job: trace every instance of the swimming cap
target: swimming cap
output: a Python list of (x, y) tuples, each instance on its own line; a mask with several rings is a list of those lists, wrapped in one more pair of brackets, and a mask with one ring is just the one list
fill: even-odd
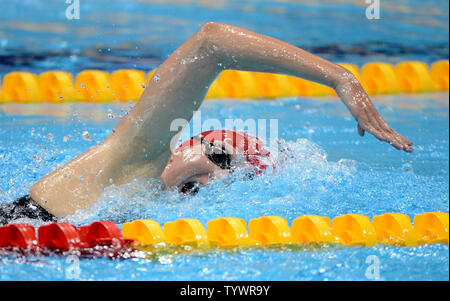
[(247, 162), (256, 168), (255, 173), (260, 173), (268, 167), (268, 166), (273, 165), (273, 159), (268, 150), (264, 147), (264, 143), (258, 138), (247, 134), (243, 132), (239, 132), (228, 130), (211, 130), (202, 133), (182, 143), (175, 151), (180, 151), (201, 144), (202, 139), (212, 144), (215, 142), (220, 142), (233, 148), (233, 154), (244, 155)]

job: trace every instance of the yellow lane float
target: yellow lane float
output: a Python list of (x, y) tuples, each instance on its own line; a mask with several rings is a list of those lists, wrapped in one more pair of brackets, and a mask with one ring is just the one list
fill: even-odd
[(433, 81), (437, 84), (439, 90), (442, 91), (449, 91), (449, 61), (442, 60), (436, 62), (432, 64), (430, 72), (430, 76)]
[(399, 213), (388, 213), (376, 216), (372, 219), (372, 223), (375, 229), (377, 236), (378, 241), (383, 244), (405, 246), (416, 246), (418, 243), (417, 239), (417, 235), (412, 226), (409, 216)]
[(111, 86), (111, 77), (109, 73), (103, 71), (95, 70), (86, 70), (81, 72), (77, 75), (75, 84), (76, 94), (76, 99), (80, 101), (91, 102), (109, 102), (113, 100), (113, 94)]
[(180, 219), (176, 221), (170, 222), (165, 223), (163, 227), (164, 234), (166, 238), (166, 242), (177, 245), (191, 245), (195, 247), (205, 247), (209, 245), (207, 233), (203, 226), (199, 221), (195, 219), (186, 218), (184, 219)]
[(427, 244), (440, 243), (449, 244), (449, 217), (448, 213), (438, 212), (429, 212), (415, 216), (414, 221), (414, 229), (419, 237), (420, 243)]
[(222, 217), (209, 221), (207, 225), (207, 231), (208, 239), (213, 245), (217, 245), (223, 247), (231, 247), (235, 246), (244, 245), (248, 243), (248, 239), (247, 226), (245, 220), (239, 218), (233, 217)]
[(265, 216), (250, 220), (249, 225), (249, 239), (252, 244), (258, 245), (262, 245), (277, 244), (286, 243), (290, 242), (290, 230), (286, 219), (278, 216)]
[(73, 77), (71, 73), (60, 71), (48, 71), (50, 72), (45, 72), (39, 75), (38, 80), (41, 92), (42, 100), (46, 102), (57, 102), (55, 103), (63, 102), (67, 100), (72, 101), (75, 99), (75, 89), (73, 85)]
[(432, 92), (437, 89), (437, 85), (431, 78), (428, 69), (428, 65), (422, 62), (416, 62), (405, 62), (398, 64), (395, 68), (395, 72), (398, 80), (399, 90), (405, 93), (419, 93)]
[[(156, 73), (156, 69), (145, 74), (142, 70), (122, 69), (110, 73), (98, 70), (84, 70), (77, 75), (73, 85), (73, 76), (67, 72), (59, 71), (50, 71), (38, 75), (27, 72), (12, 72), (5, 75), (3, 79), (3, 86), (0, 92), (0, 102), (18, 102), (22, 103), (39, 102), (61, 102), (77, 100), (87, 102), (137, 101), (145, 88), (146, 84), (152, 84), (151, 80)], [(449, 60), (442, 60), (433, 63), (430, 69), (426, 63), (415, 61), (409, 61), (401, 62), (396, 65), (384, 62), (369, 62), (360, 69), (357, 65), (345, 63), (338, 63), (353, 73), (370, 95), (406, 93), (426, 93), (449, 90)], [(336, 96), (335, 91), (329, 87), (295, 77), (280, 74), (227, 70), (222, 72), (209, 88), (206, 98), (233, 98), (238, 99), (261, 98), (296, 97), (302, 96), (311, 97)]]
[(300, 243), (313, 242), (334, 242), (334, 237), (331, 230), (331, 222), (329, 218), (321, 216), (313, 215), (306, 215), (296, 218), (293, 222), (291, 228), (291, 234), (292, 242)]
[(126, 69), (124, 70), (119, 70), (112, 73), (111, 78), (112, 87), (113, 93), (113, 98), (119, 101), (127, 102), (131, 100), (133, 101), (137, 101), (145, 89), (146, 85), (145, 72), (137, 70)]
[(5, 75), (3, 81), (2, 92), (4, 98), (12, 102), (25, 103), (33, 103), (42, 101), (39, 84), (38, 77), (37, 75), (32, 73), (26, 72), (12, 72)]
[(151, 245), (163, 242), (176, 245), (187, 245), (198, 248), (211, 247), (238, 247), (267, 246), (283, 244), (314, 243), (335, 243), (345, 246), (364, 246), (368, 247), (378, 244), (392, 245), (402, 247), (413, 247), (422, 244), (449, 243), (449, 214), (442, 212), (428, 212), (415, 216), (413, 226), (409, 216), (399, 213), (387, 213), (375, 216), (371, 221), (369, 217), (359, 214), (348, 214), (336, 217), (331, 221), (329, 217), (314, 215), (306, 215), (295, 218), (290, 228), (286, 219), (279, 216), (264, 216), (250, 220), (247, 232), (247, 225), (245, 220), (237, 217), (222, 217), (211, 220), (207, 223), (207, 232), (198, 219), (185, 218), (165, 223), (162, 230), (158, 222), (151, 220), (137, 220), (122, 224), (122, 232), (125, 239), (134, 240), (139, 245)]
[(379, 94), (395, 94), (399, 92), (397, 77), (395, 71), (394, 66), (390, 64), (381, 62), (375, 62), (366, 64), (362, 68), (360, 77), (362, 85), (368, 94), (372, 95)]
[(336, 239), (337, 243), (347, 246), (352, 246), (356, 245), (369, 247), (374, 245), (378, 243), (377, 238), (374, 227), (371, 223), (369, 218), (366, 216), (358, 214), (346, 214), (346, 215), (335, 217), (332, 222), (332, 232)]
[(151, 220), (135, 220), (135, 221), (124, 223), (122, 226), (122, 231), (124, 239), (129, 239), (134, 240), (143, 245), (154, 244), (165, 242), (165, 237), (160, 224), (155, 221)]

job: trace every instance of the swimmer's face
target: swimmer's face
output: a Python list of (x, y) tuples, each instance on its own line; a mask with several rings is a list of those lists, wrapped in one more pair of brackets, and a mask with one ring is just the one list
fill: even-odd
[(233, 150), (228, 144), (220, 142), (211, 143), (206, 142), (204, 143), (197, 143), (190, 147), (175, 151), (171, 157), (166, 167), (163, 172), (161, 177), (166, 186), (171, 189), (175, 188), (182, 193), (193, 194), (197, 192), (199, 188), (205, 186), (209, 181), (214, 180), (221, 179), (228, 176), (231, 172), (231, 163), (235, 158)]

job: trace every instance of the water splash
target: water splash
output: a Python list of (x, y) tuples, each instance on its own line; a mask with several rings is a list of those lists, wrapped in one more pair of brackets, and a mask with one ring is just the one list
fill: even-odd
[(174, 190), (163, 190), (161, 183), (154, 179), (136, 179), (130, 183), (118, 186), (114, 185), (106, 188), (99, 201), (90, 207), (63, 219), (76, 224), (85, 223), (97, 220), (109, 220), (119, 223), (141, 218), (148, 218), (156, 220), (161, 223), (175, 219), (185, 217), (197, 218), (204, 222), (219, 216), (235, 216), (253, 218), (258, 216), (277, 213), (283, 216), (291, 216), (292, 209), (305, 199), (312, 196), (319, 197), (331, 189), (336, 189), (344, 181), (350, 182), (356, 169), (355, 162), (348, 160), (342, 160), (338, 162), (329, 162), (325, 153), (319, 146), (306, 139), (300, 139), (294, 142), (287, 142), (283, 140), (279, 142), (280, 152), (279, 165), (273, 170), (267, 170), (264, 174), (248, 179), (248, 171), (244, 169), (238, 169), (228, 178), (212, 183), (205, 187), (195, 196), (187, 196), (180, 194)]

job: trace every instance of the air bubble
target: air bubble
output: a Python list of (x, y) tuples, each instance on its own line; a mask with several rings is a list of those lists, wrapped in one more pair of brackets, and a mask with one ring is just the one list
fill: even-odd
[(88, 131), (84, 131), (82, 134), (82, 138), (85, 140), (89, 140), (90, 139), (90, 135)]

